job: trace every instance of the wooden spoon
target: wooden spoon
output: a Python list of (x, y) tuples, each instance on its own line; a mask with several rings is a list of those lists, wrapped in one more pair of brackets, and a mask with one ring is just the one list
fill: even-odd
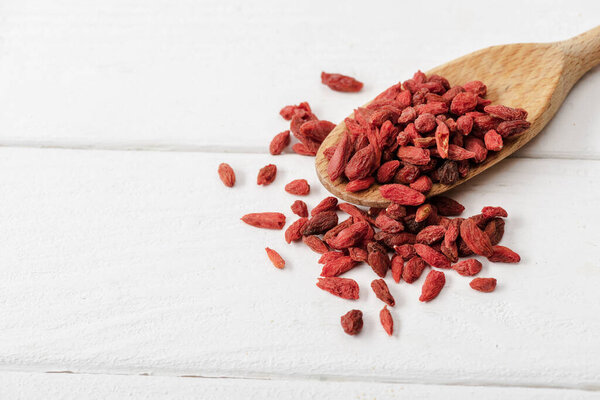
[[(452, 185), (435, 184), (427, 196), (438, 195), (468, 180), (494, 165), (520, 148), (538, 134), (552, 118), (574, 84), (589, 70), (600, 63), (600, 26), (573, 38), (564, 41), (549, 43), (530, 43), (495, 46), (480, 50), (457, 59), (428, 71), (427, 75), (438, 74), (447, 78), (452, 86), (474, 80), (482, 80), (487, 86), (487, 97), (494, 104), (523, 108), (529, 112), (528, 120), (532, 124), (528, 130), (512, 140), (507, 140), (502, 150), (489, 156), (483, 163), (471, 168), (467, 175)], [(355, 193), (345, 192), (346, 180), (339, 177), (334, 183), (329, 178), (327, 172), (328, 161), (322, 153), (325, 149), (337, 143), (346, 128), (342, 121), (328, 136), (320, 147), (316, 157), (316, 167), (318, 176), (321, 182), (332, 194), (349, 202), (370, 207), (385, 207), (390, 203), (379, 194), (379, 185), (375, 184), (367, 190)]]

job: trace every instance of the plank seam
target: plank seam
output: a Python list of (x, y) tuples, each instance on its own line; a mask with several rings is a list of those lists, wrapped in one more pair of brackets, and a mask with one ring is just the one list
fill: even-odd
[[(89, 150), (107, 151), (176, 152), (218, 153), (231, 154), (260, 154), (269, 155), (266, 146), (257, 147), (251, 146), (234, 146), (218, 145), (208, 146), (187, 144), (135, 143), (101, 144), (85, 143), (63, 144), (38, 142), (40, 143), (30, 143), (24, 142), (20, 143), (4, 142), (0, 142), (0, 147), (7, 148), (46, 149), (75, 150)], [(600, 161), (600, 156), (596, 156), (589, 154), (582, 154), (576, 157), (570, 155), (562, 154), (547, 153), (537, 156), (513, 154), (507, 158), (529, 159), (570, 160), (583, 160)], [(285, 154), (296, 154), (290, 152)]]
[(437, 382), (429, 381), (415, 382), (399, 379), (391, 379), (363, 376), (319, 375), (311, 375), (297, 374), (293, 375), (279, 374), (268, 374), (228, 375), (208, 375), (172, 373), (168, 371), (142, 372), (137, 373), (131, 372), (81, 371), (63, 370), (39, 370), (40, 367), (33, 366), (21, 368), (0, 367), (0, 372), (10, 372), (52, 374), (95, 375), (118, 376), (138, 376), (184, 378), (205, 379), (263, 380), (270, 381), (318, 381), (344, 383), (349, 382), (359, 382), (381, 384), (394, 384), (461, 387), (504, 388), (527, 389), (549, 389), (578, 391), (595, 393), (600, 391), (600, 386), (583, 386), (544, 384), (506, 384), (482, 381), (478, 383), (458, 382), (447, 382), (443, 381)]

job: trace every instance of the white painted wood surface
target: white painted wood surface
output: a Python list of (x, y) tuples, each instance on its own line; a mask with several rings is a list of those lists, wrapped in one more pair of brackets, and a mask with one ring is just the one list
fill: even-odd
[[(500, 43), (561, 40), (595, 26), (600, 16), (597, 3), (589, 1), (506, 2), (492, 10), (475, 0), (456, 4), (433, 0), (426, 4), (378, 1), (365, 8), (363, 2), (257, 2), (108, 0), (103, 2), (7, 0), (0, 3), (0, 146), (0, 219), (0, 398), (8, 398), (192, 398), (326, 398), (525, 398), (529, 399), (598, 398), (600, 391), (600, 320), (598, 316), (600, 270), (598, 266), (600, 150), (597, 92), (600, 88), (600, 69), (594, 69), (577, 85), (549, 127), (518, 154), (453, 193), (472, 214), (485, 205), (503, 205), (510, 214), (503, 243), (518, 250), (524, 260), (518, 265), (485, 264), (482, 276), (495, 276), (500, 284), (493, 294), (476, 293), (467, 286), (470, 279), (451, 274), (439, 299), (427, 305), (417, 302), (420, 286), (388, 282), (398, 303), (393, 312), (398, 332), (388, 339), (376, 320), (381, 304), (369, 290), (373, 274), (366, 265), (348, 274), (361, 284), (361, 299), (353, 303), (332, 297), (313, 286), (320, 269), (314, 254), (301, 245), (286, 245), (282, 232), (258, 230), (244, 225), (238, 218), (249, 211), (283, 211), (293, 221), (289, 206), (296, 198), (282, 191), (284, 183), (303, 176), (312, 184), (309, 207), (328, 194), (318, 185), (311, 158), (287, 154), (275, 158), (266, 154), (268, 140), (287, 125), (277, 114), (280, 106), (308, 99), (320, 117), (336, 121), (392, 82), (478, 48)], [(361, 94), (334, 94), (318, 82), (321, 69), (353, 74), (367, 83)], [(365, 329), (359, 338), (346, 337), (339, 327), (339, 316), (354, 307), (365, 311)], [(280, 169), (276, 183), (265, 188), (254, 185), (257, 169), (274, 160)], [(227, 160), (239, 175), (235, 189), (225, 189), (216, 177), (216, 166)], [(266, 245), (279, 250), (289, 263), (284, 271), (274, 270), (263, 253)], [(187, 152), (103, 151), (98, 149), (183, 150)], [(424, 12), (431, 26), (424, 30), (421, 16)], [(72, 371), (77, 374), (43, 374), (48, 371)], [(87, 150), (39, 149), (48, 146)], [(227, 379), (190, 379), (186, 375)]]
[[(282, 211), (291, 217), (289, 206), (295, 197), (283, 192), (283, 185), (295, 177), (309, 177), (314, 189), (306, 201), (312, 206), (325, 194), (316, 184), (310, 158), (290, 155), (277, 157), (278, 180), (266, 188), (255, 186), (255, 172), (267, 161), (263, 155), (11, 149), (0, 151), (0, 187), (9, 188), (0, 199), (0, 252), (3, 256), (0, 284), (4, 328), (0, 334), (0, 364), (52, 370), (210, 376), (324, 378), (412, 383), (563, 387), (598, 390), (600, 371), (597, 310), (600, 294), (596, 289), (600, 275), (596, 259), (599, 228), (595, 222), (600, 161), (510, 159), (454, 194), (473, 214), (483, 206), (500, 202), (510, 212), (504, 244), (519, 251), (524, 261), (517, 265), (485, 264), (482, 276), (495, 276), (500, 283), (494, 294), (482, 294), (467, 287), (469, 279), (448, 273), (448, 283), (440, 297), (430, 304), (418, 303), (420, 285), (395, 284), (388, 280), (398, 304), (393, 310), (398, 332), (389, 339), (376, 320), (381, 304), (367, 288), (374, 275), (366, 265), (348, 274), (361, 284), (361, 299), (355, 303), (338, 299), (313, 286), (318, 273), (317, 256), (301, 245), (286, 245), (282, 231), (261, 230), (244, 225), (238, 217), (251, 211)], [(339, 317), (352, 307), (365, 311), (365, 328), (360, 337), (347, 337), (339, 327)], [(239, 184), (233, 189), (225, 188), (216, 177), (216, 165), (227, 160), (239, 173)], [(278, 250), (290, 262), (284, 271), (273, 269), (263, 252), (266, 245)]]
[(487, 400), (523, 399), (542, 400), (589, 400), (598, 398), (596, 394), (588, 391), (529, 388), (479, 387), (399, 384), (364, 382), (325, 381), (233, 379), (209, 379), (170, 377), (81, 374), (51, 374), (20, 372), (0, 372), (0, 396), (10, 395), (11, 400), (26, 400), (42, 398), (64, 399), (109, 400), (126, 398), (160, 400), (165, 399), (185, 400), (190, 399), (216, 400), (255, 399), (280, 399), (295, 398), (345, 400), (351, 399), (366, 400), (376, 399), (381, 400), (404, 398), (418, 400), (462, 400), (466, 398), (483, 398)]

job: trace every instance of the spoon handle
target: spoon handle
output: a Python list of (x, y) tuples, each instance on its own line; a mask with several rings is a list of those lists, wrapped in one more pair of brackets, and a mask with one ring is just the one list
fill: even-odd
[(558, 43), (567, 57), (567, 65), (565, 65), (565, 74), (571, 75), (572, 85), (585, 73), (600, 63), (600, 25), (579, 35)]

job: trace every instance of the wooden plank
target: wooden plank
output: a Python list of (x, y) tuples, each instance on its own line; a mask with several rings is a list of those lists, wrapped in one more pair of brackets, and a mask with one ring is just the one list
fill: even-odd
[[(381, 1), (377, 7), (365, 7), (360, 1), (352, 1), (342, 8), (334, 3), (307, 1), (292, 4), (271, 0), (258, 3), (184, 0), (174, 4), (160, 0), (108, 0), (92, 6), (73, 0), (49, 3), (41, 0), (6, 0), (1, 3), (3, 22), (0, 26), (0, 145), (79, 147), (209, 149), (263, 152), (273, 135), (287, 127), (277, 113), (283, 105), (309, 100), (320, 117), (338, 122), (354, 109), (394, 82), (408, 78), (418, 68), (425, 70), (477, 49), (501, 43), (562, 40), (597, 25), (595, 3), (584, 1), (570, 1), (567, 13), (564, 4), (555, 0), (543, 4), (509, 0), (492, 12), (473, 0), (461, 3), (461, 7), (441, 1), (432, 6), (413, 2), (399, 6), (392, 0)], [(519, 155), (533, 157), (600, 158), (600, 143), (596, 138), (600, 123), (593, 99), (600, 88), (600, 70), (596, 69), (577, 86), (550, 127)], [(324, 70), (355, 75), (367, 84), (360, 94), (335, 93), (319, 83), (319, 73)], [(402, 18), (402, 24), (396, 23), (399, 15), (427, 15), (428, 29), (423, 29), (421, 18)], [(360, 14), (360, 29), (349, 23)], [(536, 24), (531, 24), (531, 15), (536, 15)]]
[[(413, 285), (389, 283), (398, 305), (392, 310), (398, 331), (389, 339), (376, 321), (381, 304), (367, 287), (374, 276), (366, 264), (348, 273), (361, 284), (361, 300), (352, 302), (333, 297), (313, 286), (318, 274), (317, 256), (301, 245), (286, 245), (281, 231), (261, 230), (244, 225), (238, 218), (249, 211), (282, 211), (293, 221), (289, 206), (295, 198), (282, 190), (285, 182), (305, 176), (314, 187), (306, 202), (312, 207), (326, 194), (316, 181), (311, 159), (298, 156), (266, 157), (262, 155), (14, 149), (0, 149), (0, 221), (0, 301), (4, 328), (0, 331), (0, 367), (96, 372), (245, 377), (300, 377), (442, 384), (545, 386), (600, 389), (599, 322), (594, 307), (600, 300), (600, 292), (596, 288), (600, 272), (596, 259), (599, 228), (592, 218), (597, 215), (597, 183), (600, 176), (599, 161), (509, 159), (453, 193), (471, 215), (486, 205), (502, 205), (510, 212), (503, 244), (516, 249), (524, 260), (518, 265), (485, 264), (481, 275), (498, 278), (498, 289), (490, 295), (469, 289), (469, 279), (449, 273), (447, 286), (437, 300), (427, 304), (418, 303), (421, 280)], [(345, 336), (339, 325), (339, 317), (353, 307), (365, 312), (365, 328), (359, 337)], [(279, 166), (278, 179), (267, 188), (254, 185), (256, 170), (272, 160)], [(225, 188), (215, 175), (218, 163), (229, 161), (239, 175), (234, 189)], [(289, 263), (284, 270), (275, 270), (265, 258), (265, 245), (279, 250)]]
[(403, 398), (434, 400), (447, 400), (471, 398), (483, 398), (491, 400), (518, 399), (528, 399), (563, 400), (576, 399), (581, 400), (598, 398), (598, 392), (576, 390), (533, 388), (506, 387), (456, 386), (405, 384), (366, 382), (302, 380), (277, 380), (189, 378), (168, 376), (152, 376), (52, 373), (20, 372), (0, 371), (0, 395), (14, 400), (38, 398), (75, 399), (100, 399), (104, 400), (128, 398), (143, 399), (196, 399), (200, 396), (207, 400), (213, 399), (222, 400), (246, 398), (255, 398), (312, 399), (316, 398), (339, 399), (377, 399), (381, 400)]

